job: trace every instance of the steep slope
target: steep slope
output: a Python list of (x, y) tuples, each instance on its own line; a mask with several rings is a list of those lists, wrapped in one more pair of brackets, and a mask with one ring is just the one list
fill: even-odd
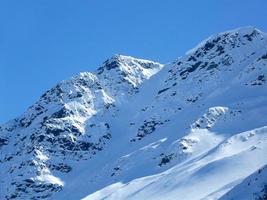
[[(47, 198), (54, 192), (61, 190), (64, 184), (58, 176), (63, 176), (72, 170), (72, 165), (82, 159), (89, 159), (99, 151), (103, 150), (104, 146), (112, 137), (109, 124), (104, 117), (107, 112), (115, 115), (118, 110), (117, 106), (131, 95), (138, 92), (138, 86), (145, 80), (149, 79), (153, 74), (161, 69), (162, 65), (154, 62), (117, 55), (107, 61), (99, 68), (95, 74), (89, 73), (81, 73), (67, 81), (63, 81), (47, 92), (32, 106), (21, 116), (9, 122), (1, 127), (1, 174), (10, 174), (1, 185), (1, 198), (5, 198), (9, 199), (34, 197)], [(113, 88), (114, 84), (120, 86), (120, 88)], [(113, 68), (109, 68), (112, 62)], [(104, 72), (107, 68), (108, 72)]]
[(225, 194), (220, 200), (240, 199), (252, 199), (263, 200), (267, 199), (267, 166), (265, 165), (264, 167), (259, 169), (235, 187), (228, 193)]
[[(207, 152), (203, 148), (208, 139), (211, 140), (217, 136), (198, 138), (202, 144), (202, 148), (197, 149), (203, 152), (194, 158), (175, 166), (170, 169), (158, 174), (133, 180), (127, 183), (116, 183), (105, 188), (85, 198), (89, 200), (100, 199), (148, 199), (159, 200), (164, 199), (169, 200), (178, 199), (217, 199), (223, 194), (230, 189), (244, 178), (263, 166), (267, 161), (266, 155), (267, 147), (267, 127), (263, 127), (252, 131), (241, 133), (231, 137), (217, 145)], [(232, 198), (235, 199), (246, 199), (246, 197), (243, 193), (242, 198)], [(262, 177), (262, 181), (266, 181), (266, 177)], [(195, 134), (197, 135), (202, 132), (196, 132)]]
[(2, 174), (9, 174), (1, 183), (1, 198), (12, 199), (30, 198), (75, 199), (178, 199), (218, 199), (228, 192), (252, 173), (267, 164), (266, 152), (267, 98), (266, 94), (267, 60), (267, 35), (252, 27), (245, 27), (212, 36), (180, 58), (163, 66), (155, 62), (117, 55), (108, 60), (94, 73), (82, 73), (67, 81), (63, 81), (46, 93), (20, 117), (2, 126), (0, 130), (0, 146), (2, 153), (0, 169)]
[[(215, 35), (203, 42), (185, 56), (166, 66), (160, 73), (150, 80), (149, 85), (144, 85), (144, 95), (151, 91), (151, 85), (157, 85), (148, 97), (151, 97), (143, 107), (144, 113), (135, 118), (140, 122), (139, 128), (135, 131), (134, 142), (143, 142), (141, 146), (145, 145), (144, 139), (151, 143), (145, 147), (140, 148), (138, 153), (127, 155), (127, 159), (132, 156), (134, 161), (127, 161), (134, 164), (132, 171), (127, 173), (135, 173), (135, 178), (160, 172), (155, 166), (171, 170), (155, 175), (138, 179), (128, 182), (132, 178), (117, 178), (121, 181), (95, 193), (87, 198), (92, 199), (174, 199), (178, 197), (182, 199), (217, 199), (245, 177), (266, 163), (265, 155), (266, 151), (266, 136), (258, 138), (250, 145), (245, 143), (247, 136), (242, 136), (239, 142), (235, 142), (225, 155), (212, 153), (221, 145), (226, 146), (234, 141), (237, 133), (266, 125), (266, 89), (265, 80), (261, 81), (266, 75), (266, 35), (251, 27), (244, 28)], [(123, 174), (123, 168), (129, 168), (128, 164), (120, 163), (120, 174)], [(145, 167), (155, 169), (144, 173), (140, 172)], [(142, 167), (135, 167), (140, 163), (147, 162)], [(247, 149), (243, 149), (239, 143), (244, 143)], [(241, 134), (254, 135), (253, 131)], [(215, 161), (206, 160), (210, 155)], [(262, 135), (264, 131), (255, 131)], [(198, 162), (204, 164), (199, 167)], [(261, 154), (256, 150), (260, 148)], [(261, 148), (257, 146), (261, 143)], [(193, 169), (197, 167), (197, 172)]]

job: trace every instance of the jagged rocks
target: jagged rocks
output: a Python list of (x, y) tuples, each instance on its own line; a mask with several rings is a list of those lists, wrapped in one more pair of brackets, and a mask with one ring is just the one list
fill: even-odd
[(266, 81), (266, 79), (264, 75), (258, 75), (258, 78), (257, 76), (256, 80), (251, 81), (250, 85), (251, 83), (251, 86), (256, 86), (263, 85)]
[(205, 114), (198, 119), (192, 124), (191, 128), (195, 129), (199, 129), (203, 128), (205, 129), (209, 129), (216, 125), (219, 121), (233, 120), (236, 117), (240, 115), (241, 111), (242, 110), (232, 110), (226, 107), (212, 107), (207, 110)]
[(173, 153), (166, 155), (162, 153), (160, 156), (161, 158), (160, 163), (158, 164), (160, 167), (164, 165), (166, 165), (172, 161), (170, 160), (172, 160), (176, 157), (174, 153)]
[(267, 59), (267, 53), (260, 58), (262, 59)]
[(0, 148), (3, 146), (8, 144), (8, 140), (3, 138), (0, 138)]
[(49, 184), (39, 183), (31, 179), (26, 179), (19, 183), (13, 182), (12, 185), (15, 188), (14, 191), (14, 192), (4, 197), (8, 200), (13, 199), (23, 199), (25, 198), (33, 200), (36, 199), (46, 199), (52, 196), (53, 193), (58, 192), (62, 189), (62, 186), (54, 184)]
[(171, 88), (165, 88), (163, 89), (158, 91), (158, 94), (160, 94), (170, 89)]
[(48, 166), (51, 170), (55, 170), (63, 173), (69, 173), (72, 169), (72, 167), (68, 165), (63, 163), (58, 163), (60, 164), (49, 164)]
[(152, 118), (148, 120), (144, 120), (143, 124), (140, 126), (137, 132), (137, 134), (135, 138), (131, 139), (131, 142), (135, 142), (136, 140), (140, 140), (144, 138), (146, 136), (154, 132), (157, 128), (161, 127), (164, 123), (168, 122), (168, 120), (162, 121), (155, 118)]

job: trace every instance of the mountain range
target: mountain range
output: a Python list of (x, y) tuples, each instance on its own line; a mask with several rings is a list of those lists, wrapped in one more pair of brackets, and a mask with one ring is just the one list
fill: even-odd
[(267, 34), (253, 27), (249, 26), (216, 34), (208, 38), (182, 56), (166, 64), (120, 55), (116, 55), (107, 60), (94, 72), (83, 72), (59, 83), (45, 93), (21, 115), (0, 126), (0, 199), (61, 199), (72, 200), (76, 199), (91, 200), (178, 200), (267, 200), (267, 46)]

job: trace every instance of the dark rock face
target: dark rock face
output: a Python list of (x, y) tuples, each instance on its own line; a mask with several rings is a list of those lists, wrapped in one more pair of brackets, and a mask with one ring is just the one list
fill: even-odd
[(192, 103), (196, 102), (199, 98), (198, 96), (194, 96), (196, 97), (188, 98), (186, 100), (187, 102), (191, 102)]
[[(39, 179), (44, 173), (48, 176), (55, 176), (51, 173), (62, 174), (66, 174), (72, 172), (72, 165), (68, 163), (73, 163), (89, 159), (103, 149), (107, 141), (111, 140), (110, 126), (106, 121), (105, 126), (105, 132), (94, 141), (90, 140), (90, 133), (82, 133), (81, 128), (84, 122), (73, 119), (76, 117), (87, 119), (88, 117), (87, 109), (91, 106), (90, 102), (84, 100), (84, 95), (87, 95), (85, 90), (97, 90), (101, 89), (99, 84), (86, 77), (76, 77), (69, 81), (64, 81), (45, 93), (35, 104), (28, 109), (28, 111), (19, 118), (15, 119), (12, 125), (1, 127), (1, 134), (4, 133), (0, 138), (0, 149), (9, 144), (14, 147), (0, 159), (0, 163), (7, 166), (5, 168), (12, 178), (10, 181), (11, 186), (6, 186), (0, 189), (7, 195), (3, 196), (0, 193), (0, 198), (11, 199), (49, 199), (56, 192), (60, 192), (63, 186), (59, 184)], [(80, 108), (74, 111), (65, 106), (67, 102), (75, 101), (78, 105), (82, 105)], [(13, 140), (10, 142), (8, 137), (4, 135), (14, 136)], [(11, 132), (17, 129), (20, 129), (17, 134)], [(104, 108), (108, 105), (104, 102), (101, 106)], [(77, 99), (82, 98), (82, 100)]]
[(211, 42), (207, 42), (204, 46), (204, 48), (203, 46), (204, 51), (208, 51), (212, 49), (215, 45), (215, 44)]
[(258, 76), (255, 80), (251, 82), (251, 86), (258, 86), (263, 85), (266, 81), (266, 79), (264, 75), (262, 74), (260, 75), (258, 75)]
[[(60, 152), (64, 155), (68, 154), (68, 152), (76, 152), (81, 155), (77, 157), (78, 159), (85, 156), (85, 154), (83, 153), (90, 154), (96, 154), (97, 151), (101, 151), (106, 141), (111, 139), (111, 134), (107, 133), (101, 136), (98, 140), (98, 142), (90, 142), (90, 135), (82, 136), (81, 137), (82, 133), (76, 127), (71, 125), (67, 125), (64, 129), (58, 128), (49, 127), (45, 127), (45, 129), (44, 133), (42, 132), (37, 132), (31, 135), (31, 141), (34, 143), (42, 144), (44, 146), (53, 146), (53, 149), (48, 149), (49, 153), (57, 155)], [(70, 134), (74, 135), (71, 137), (68, 135)]]
[(171, 88), (164, 88), (166, 89), (159, 90), (158, 93), (159, 94), (160, 94), (170, 89)]
[(136, 137), (132, 139), (131, 138), (131, 142), (135, 142), (136, 140), (140, 140), (142, 139), (146, 136), (154, 132), (157, 128), (161, 127), (165, 123), (169, 121), (169, 120), (162, 121), (155, 118), (152, 118), (148, 120), (145, 120), (138, 130), (137, 133)]
[(30, 179), (26, 179), (21, 182), (21, 183), (14, 182), (13, 181), (12, 186), (15, 187), (15, 191), (9, 195), (4, 197), (8, 200), (13, 199), (23, 199), (26, 193), (28, 197), (28, 198), (32, 200), (37, 199), (46, 199), (52, 196), (53, 193), (58, 192), (62, 189), (62, 186), (57, 185), (53, 184), (44, 184), (36, 183), (34, 180)]
[[(30, 178), (42, 175), (43, 170), (64, 174), (70, 173), (72, 170), (72, 166), (68, 164), (69, 161), (78, 162), (82, 159), (83, 160), (89, 159), (100, 151), (104, 150), (105, 143), (111, 139), (110, 126), (107, 122), (103, 124), (107, 132), (101, 136), (96, 141), (92, 142), (89, 135), (82, 136), (82, 134), (79, 129), (70, 123), (65, 123), (65, 125), (61, 127), (57, 127), (51, 126), (51, 122), (55, 126), (55, 120), (59, 120), (57, 123), (73, 114), (62, 109), (57, 112), (53, 113), (50, 117), (46, 117), (41, 123), (39, 128), (29, 135), (22, 136), (18, 143), (14, 143), (17, 147), (13, 151), (1, 158), (0, 163), (6, 163), (9, 168), (8, 173), (16, 178), (12, 182), (12, 188), (9, 189), (9, 194), (5, 196), (5, 199), (31, 199), (49, 199), (56, 192), (61, 191), (63, 185), (48, 183)], [(53, 162), (49, 160), (39, 160), (40, 152), (49, 158), (56, 158), (57, 162)], [(9, 140), (2, 138), (0, 139), (1, 145), (7, 145)], [(22, 170), (27, 172), (24, 174), (18, 174)], [(19, 163), (16, 159), (20, 160), (20, 157), (23, 158), (23, 162), (19, 161)], [(64, 160), (67, 155), (68, 160)], [(74, 135), (71, 138), (70, 135)]]
[(108, 70), (117, 69), (115, 68), (119, 67), (120, 63), (118, 59), (117, 58), (113, 58), (115, 59), (111, 61), (109, 60), (105, 61), (103, 64), (103, 66), (99, 68), (97, 73), (100, 74), (102, 74), (106, 68), (107, 71)]
[(162, 157), (160, 163), (158, 164), (160, 167), (167, 164), (171, 162), (171, 159), (172, 161), (175, 157), (175, 154), (174, 153), (166, 155), (164, 154), (159, 155)]
[(63, 163), (60, 163), (56, 165), (55, 164), (51, 164), (50, 163), (49, 168), (52, 170), (58, 171), (64, 173), (69, 173), (72, 169), (72, 167), (68, 165)]
[(73, 111), (69, 110), (67, 110), (64, 106), (63, 108), (56, 112), (51, 115), (51, 118), (65, 118), (66, 117), (74, 114)]
[(208, 65), (207, 70), (209, 70), (216, 69), (219, 65), (214, 62), (212, 62)]
[(244, 36), (248, 41), (252, 41), (258, 34), (259, 36), (259, 31), (258, 33), (255, 29), (251, 34), (245, 34)]
[(203, 62), (200, 61), (196, 62), (196, 63), (192, 65), (188, 68), (180, 73), (180, 77), (181, 75), (183, 79), (185, 79), (189, 73), (194, 72), (202, 63)]
[(267, 59), (267, 53), (260, 58), (264, 59)]
[(224, 47), (220, 45), (218, 45), (216, 51), (218, 54), (217, 55), (219, 56), (225, 53)]
[(3, 138), (0, 138), (0, 148), (3, 146), (8, 144), (8, 140)]

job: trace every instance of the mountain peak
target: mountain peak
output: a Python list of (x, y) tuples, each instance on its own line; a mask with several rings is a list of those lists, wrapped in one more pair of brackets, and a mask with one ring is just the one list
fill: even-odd
[(209, 37), (201, 42), (195, 47), (187, 52), (186, 55), (194, 53), (200, 53), (199, 51), (206, 53), (213, 49), (218, 45), (223, 46), (227, 46), (233, 48), (243, 46), (248, 44), (257, 42), (259, 40), (265, 40), (267, 39), (266, 34), (265, 34), (256, 28), (252, 26), (248, 26), (244, 27), (241, 27), (236, 29), (215, 34)]
[(236, 29), (228, 31), (229, 32), (237, 32), (241, 35), (250, 34), (254, 32), (261, 33), (262, 33), (260, 30), (253, 26), (243, 26), (245, 27), (240, 27)]
[(114, 55), (109, 59), (104, 62), (101, 67), (97, 69), (96, 73), (99, 79), (110, 94), (116, 94), (115, 97), (119, 93), (125, 94), (126, 93), (131, 93), (129, 94), (135, 93), (139, 86), (143, 81), (147, 80), (152, 76), (158, 72), (163, 68), (163, 65), (156, 62), (142, 59), (138, 59), (133, 57), (120, 55)]
[(132, 68), (139, 68), (141, 67), (145, 69), (157, 69), (159, 70), (164, 66), (156, 62), (148, 60), (134, 58), (134, 57), (117, 54), (115, 54), (115, 55), (105, 61), (100, 68), (97, 69), (97, 74), (101, 74), (105, 71), (107, 71), (115, 69), (120, 71), (124, 71), (124, 72), (128, 71)]

